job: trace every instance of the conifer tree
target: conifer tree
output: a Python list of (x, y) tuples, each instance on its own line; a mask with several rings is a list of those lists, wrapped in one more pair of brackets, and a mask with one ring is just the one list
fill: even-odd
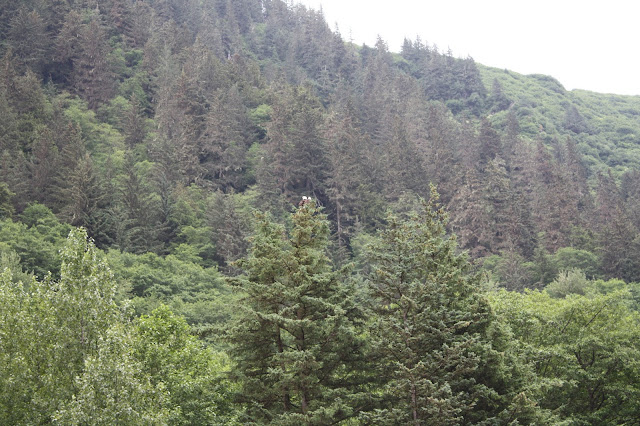
[(133, 23), (131, 2), (127, 0), (111, 0), (106, 6), (107, 10), (106, 13), (108, 22), (122, 38), (126, 45), (134, 45), (135, 41), (133, 34)]
[(51, 205), (54, 195), (51, 189), (54, 183), (54, 179), (60, 168), (58, 148), (54, 141), (54, 137), (52, 133), (49, 129), (44, 129), (38, 136), (34, 144), (32, 154), (28, 166), (30, 177), (30, 181), (29, 194), (31, 199), (38, 202)]
[(478, 139), (478, 147), (477, 151), (478, 153), (479, 167), (483, 170), (485, 169), (490, 161), (501, 155), (502, 149), (502, 145), (500, 137), (496, 131), (492, 127), (488, 120), (484, 119), (481, 123), (480, 132)]
[(50, 43), (50, 38), (47, 32), (46, 24), (38, 12), (21, 7), (11, 21), (9, 31), (9, 42), (17, 58), (34, 72), (39, 73), (45, 61), (45, 57)]
[(596, 211), (597, 215), (596, 228), (596, 236), (600, 253), (601, 271), (606, 277), (622, 278), (628, 281), (636, 281), (640, 278), (638, 264), (640, 246), (639, 233), (629, 216), (619, 190), (611, 172), (606, 175), (598, 174), (598, 186), (596, 196)]
[(497, 419), (508, 403), (509, 386), (515, 385), (519, 379), (511, 376), (509, 385), (500, 379), (502, 365), (493, 363), (498, 359), (498, 345), (490, 333), (495, 320), (486, 301), (480, 292), (480, 276), (472, 271), (466, 255), (458, 254), (455, 237), (446, 234), (447, 215), (438, 203), (438, 195), (432, 187), (431, 198), (420, 215), (412, 214), (407, 221), (391, 216), (388, 229), (383, 232), (381, 241), (373, 249), (374, 272), (370, 281), (373, 300), (374, 324), (372, 328), (373, 352), (380, 356), (380, 375), (382, 379), (383, 408), (363, 415), (365, 422), (379, 424), (470, 424), (482, 420)]
[(361, 313), (353, 303), (353, 288), (345, 282), (340, 282), (340, 273), (333, 271), (326, 253), (328, 241), (328, 224), (313, 201), (300, 205), (292, 216), (293, 228), (289, 235), (282, 226), (273, 223), (267, 215), (258, 215), (257, 229), (248, 258), (238, 264), (245, 270), (244, 275), (232, 281), (246, 293), (239, 305), (242, 312), (230, 335), (242, 390), (241, 400), (246, 403), (249, 420), (257, 423), (290, 424), (331, 424), (354, 415), (354, 408), (360, 396), (357, 387), (360, 380), (357, 362), (362, 360), (364, 354), (362, 341), (357, 337), (355, 326)]
[(568, 244), (570, 227), (579, 223), (578, 201), (574, 187), (569, 181), (564, 169), (552, 159), (551, 155), (541, 141), (537, 142), (531, 171), (534, 179), (533, 183), (532, 206), (533, 219), (538, 229), (542, 233), (544, 247), (552, 252)]
[[(115, 83), (115, 75), (111, 68), (110, 55), (110, 47), (107, 41), (107, 32), (100, 18), (96, 15), (86, 24), (82, 24), (76, 34), (77, 41), (69, 42), (67, 38), (60, 41), (71, 46), (70, 57), (63, 57), (64, 60), (71, 60), (73, 65), (72, 79), (75, 92), (87, 101), (89, 108), (94, 109), (105, 103), (113, 96)], [(69, 37), (73, 39), (73, 33), (71, 33)]]
[(147, 2), (136, 1), (132, 7), (130, 35), (134, 46), (139, 48), (145, 45), (145, 42), (150, 38), (150, 29), (152, 16), (151, 7)]
[(387, 197), (393, 200), (398, 199), (403, 192), (410, 190), (416, 193), (422, 193), (426, 188), (425, 182), (423, 178), (425, 172), (422, 166), (418, 153), (418, 149), (407, 133), (406, 128), (406, 124), (401, 117), (396, 116), (388, 118), (391, 123), (389, 127), (391, 131), (390, 137), (383, 142), (382, 149), (383, 147), (382, 157), (386, 165), (382, 170), (384, 177), (385, 190)]
[(456, 193), (452, 198), (449, 204), (453, 217), (451, 223), (454, 231), (459, 239), (461, 248), (468, 250), (473, 258), (483, 257), (489, 254), (491, 250), (491, 222), (490, 207), (483, 190), (483, 176), (474, 169), (468, 169), (465, 173), (460, 186)]
[(629, 170), (621, 176), (621, 185), (620, 192), (629, 216), (636, 228), (640, 229), (640, 170), (635, 169), (633, 170)]
[(214, 195), (211, 208), (208, 214), (208, 222), (213, 230), (212, 241), (215, 245), (217, 258), (225, 273), (233, 274), (234, 269), (230, 264), (240, 258), (245, 256), (248, 248), (247, 238), (250, 233), (252, 218), (242, 204), (237, 194), (224, 194), (219, 192)]
[(160, 251), (161, 243), (157, 238), (162, 229), (158, 221), (158, 214), (161, 210), (157, 198), (137, 167), (132, 155), (128, 152), (125, 162), (125, 176), (120, 188), (122, 208), (120, 212), (120, 228), (117, 232), (116, 243), (122, 251), (141, 253), (149, 251)]
[(123, 132), (128, 149), (134, 149), (134, 147), (144, 141), (147, 131), (147, 120), (143, 113), (143, 108), (142, 103), (135, 95), (131, 95), (129, 102), (129, 108), (125, 113), (123, 128)]
[(31, 200), (29, 196), (30, 183), (28, 177), (28, 164), (22, 151), (18, 151), (14, 155), (5, 149), (0, 155), (0, 182), (6, 183), (9, 190), (13, 193), (12, 202), (17, 211), (22, 211)]
[(505, 94), (502, 85), (498, 79), (494, 78), (492, 85), (492, 90), (490, 95), (488, 99), (492, 112), (497, 112), (507, 110), (512, 102)]
[(97, 203), (100, 197), (100, 191), (98, 182), (93, 167), (93, 163), (89, 155), (85, 153), (85, 156), (80, 158), (67, 177), (68, 181), (67, 184), (61, 187), (58, 192), (58, 197), (65, 202), (60, 213), (69, 223), (75, 226), (81, 226), (89, 228), (92, 223), (92, 219), (96, 212), (97, 207)]
[(184, 70), (177, 76), (166, 75), (160, 78), (178, 78), (174, 84), (165, 86), (158, 96), (159, 100), (156, 116), (161, 135), (173, 143), (169, 144), (171, 161), (176, 163), (172, 165), (182, 174), (184, 183), (189, 184), (196, 182), (201, 182), (204, 172), (201, 162), (202, 158), (202, 139), (206, 126), (206, 101), (192, 74)]
[(491, 225), (490, 230), (492, 238), (492, 252), (496, 253), (515, 246), (527, 257), (533, 250), (532, 244), (533, 238), (532, 231), (533, 227), (527, 205), (520, 194), (515, 191), (514, 186), (508, 174), (505, 162), (502, 158), (497, 157), (488, 164), (486, 171), (486, 183), (485, 196), (489, 204), (489, 214), (491, 218)]
[(331, 172), (328, 181), (327, 195), (334, 208), (333, 218), (336, 225), (336, 238), (339, 250), (342, 251), (347, 246), (349, 237), (352, 235), (357, 218), (361, 199), (367, 195), (363, 194), (367, 190), (363, 183), (367, 181), (365, 163), (367, 141), (366, 136), (362, 134), (351, 99), (347, 99), (328, 114), (324, 128), (324, 135), (327, 142), (328, 156), (331, 166)]
[(323, 109), (319, 100), (307, 86), (294, 87), (285, 86), (273, 106), (270, 122), (267, 129), (267, 142), (264, 146), (264, 155), (256, 169), (256, 177), (259, 189), (262, 193), (262, 202), (270, 206), (272, 210), (283, 209), (283, 205), (297, 198), (299, 193), (307, 193), (315, 198), (323, 196), (326, 189), (326, 180), (329, 167), (325, 140), (322, 136), (321, 131)]
[(455, 191), (456, 184), (458, 180), (459, 162), (459, 156), (456, 150), (456, 143), (460, 138), (456, 129), (453, 121), (443, 105), (431, 104), (428, 108), (427, 120), (426, 142), (424, 152), (426, 160), (426, 168), (427, 176), (431, 176), (431, 182), (437, 185), (441, 193), (443, 201), (448, 201), (452, 196)]
[(223, 189), (233, 188), (242, 189), (242, 174), (246, 167), (246, 161), (245, 157), (248, 143), (247, 131), (249, 124), (238, 88), (235, 84), (230, 89), (211, 100), (211, 105), (207, 114), (202, 146), (203, 167), (205, 168), (207, 177)]
[(4, 182), (0, 182), (0, 219), (11, 218), (15, 211), (11, 201), (12, 198), (15, 194), (11, 192), (8, 185)]
[[(0, 149), (4, 150), (9, 149), (14, 150), (18, 148), (17, 144), (18, 140), (17, 136), (18, 130), (17, 115), (12, 106), (10, 96), (11, 91), (8, 86), (13, 84), (5, 73), (6, 62), (0, 65), (0, 134), (4, 136), (0, 141)], [(10, 59), (5, 55), (4, 61), (8, 61)]]

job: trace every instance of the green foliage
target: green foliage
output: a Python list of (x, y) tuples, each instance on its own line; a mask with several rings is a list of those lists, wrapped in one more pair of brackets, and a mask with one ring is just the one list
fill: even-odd
[(265, 104), (261, 104), (249, 112), (248, 117), (258, 130), (258, 138), (263, 139), (266, 134), (265, 124), (270, 121), (273, 110), (271, 106)]
[[(247, 421), (299, 424), (341, 422), (361, 422), (403, 424), (422, 417), (433, 423), (633, 423), (638, 414), (628, 401), (637, 399), (636, 334), (640, 292), (639, 280), (640, 170), (640, 98), (565, 90), (555, 78), (493, 69), (408, 39), (398, 55), (380, 38), (374, 46), (354, 46), (329, 28), (320, 12), (279, 0), (99, 1), (0, 1), (0, 34), (4, 35), (0, 71), (0, 374), (0, 423), (202, 424)], [(547, 286), (545, 292), (521, 295), (499, 292), (491, 298), (504, 321), (496, 318), (484, 299), (481, 278), (443, 228), (450, 225), (434, 203), (418, 216), (409, 214), (430, 181), (438, 184), (461, 244), (499, 286), (518, 291)], [(218, 349), (227, 348), (218, 338), (232, 324), (236, 367), (222, 354), (203, 348), (188, 330)], [(304, 193), (325, 207), (329, 221), (309, 204), (288, 215)], [(127, 306), (131, 298), (141, 318), (126, 322), (116, 302)], [(266, 207), (289, 226), (284, 228), (251, 210)], [(354, 262), (353, 273), (336, 271), (329, 260), (329, 240), (336, 266)], [(108, 252), (112, 273), (86, 234)], [(232, 296), (222, 275), (231, 275), (241, 291)], [(244, 394), (239, 404), (231, 404), (231, 394)], [(233, 384), (223, 378), (227, 373), (241, 380)], [(389, 207), (399, 213), (384, 220)], [(252, 249), (247, 238), (256, 227)], [(364, 319), (363, 306), (374, 309)]]
[(561, 271), (554, 281), (547, 285), (545, 289), (550, 296), (558, 298), (563, 298), (571, 294), (576, 294), (583, 295), (593, 288), (593, 283), (587, 280), (585, 273), (579, 269), (573, 269), (569, 270)]
[(42, 280), (50, 271), (56, 278), (60, 270), (60, 256), (58, 251), (62, 246), (71, 228), (67, 225), (61, 224), (52, 212), (45, 206), (38, 204), (33, 204), (23, 211), (21, 216), (22, 222), (14, 222), (10, 220), (4, 220), (0, 222), (0, 241), (5, 243), (9, 248), (19, 256), (23, 271), (33, 273)]
[(598, 277), (600, 260), (597, 255), (585, 250), (576, 249), (572, 247), (564, 247), (557, 250), (554, 254), (550, 254), (544, 250), (536, 249), (533, 260), (529, 261), (519, 254), (511, 250), (505, 250), (499, 256), (495, 255), (482, 259), (482, 267), (491, 274), (493, 280), (508, 289), (520, 291), (526, 288), (541, 288), (553, 281), (559, 273), (567, 275), (567, 271), (579, 270), (582, 275), (587, 275), (584, 279)]
[(122, 132), (124, 128), (125, 117), (127, 112), (131, 107), (127, 99), (121, 96), (118, 96), (110, 100), (108, 104), (104, 105), (99, 109), (98, 114), (100, 120), (116, 128)]
[(510, 290), (520, 291), (526, 288), (530, 288), (534, 285), (535, 269), (535, 263), (529, 262), (522, 256), (518, 253), (512, 250), (501, 252), (501, 255), (494, 255), (487, 257), (482, 260), (483, 269), (490, 274), (492, 280)]
[(556, 251), (552, 257), (552, 261), (554, 264), (556, 269), (560, 271), (565, 271), (573, 269), (581, 269), (588, 278), (593, 278), (597, 275), (599, 260), (597, 256), (589, 251), (577, 249), (570, 247), (563, 247)]
[(457, 253), (456, 240), (445, 232), (447, 217), (438, 203), (438, 195), (432, 187), (431, 197), (419, 215), (414, 213), (404, 220), (392, 216), (388, 220), (389, 226), (382, 234), (382, 239), (372, 250), (374, 270), (370, 280), (374, 314), (371, 335), (380, 368), (382, 409), (364, 415), (365, 423), (400, 424), (432, 422), (439, 424), (462, 424), (497, 418), (510, 405), (514, 389), (520, 389), (522, 378), (512, 369), (510, 379), (506, 381), (508, 366), (494, 362), (504, 356), (500, 341), (500, 333), (495, 330), (496, 320), (480, 291), (480, 275), (473, 272), (466, 256)]
[[(585, 162), (595, 169), (601, 169), (607, 166), (620, 169), (640, 166), (640, 151), (635, 144), (629, 143), (640, 131), (637, 119), (640, 102), (637, 97), (616, 95), (606, 95), (580, 90), (566, 91), (553, 77), (540, 75), (523, 75), (510, 71), (478, 66), (485, 85), (490, 86), (495, 80), (500, 84), (503, 95), (514, 101), (511, 108), (520, 119), (520, 126), (524, 136), (533, 140), (541, 137), (548, 141), (552, 138), (569, 135), (574, 138), (580, 150), (585, 157)], [(503, 111), (492, 115), (491, 120), (496, 124), (503, 123), (508, 111)]]
[(515, 337), (519, 340), (522, 353), (527, 362), (533, 363), (538, 377), (540, 391), (539, 402), (541, 407), (552, 410), (571, 424), (622, 424), (634, 421), (638, 414), (637, 399), (639, 395), (638, 364), (640, 357), (638, 313), (629, 309), (629, 291), (621, 290), (604, 295), (600, 294), (583, 295), (573, 294), (561, 299), (552, 297), (549, 293), (536, 291), (523, 294), (500, 291), (492, 296), (492, 305), (498, 315), (508, 323)]
[(124, 148), (124, 141), (122, 136), (112, 125), (98, 120), (94, 111), (88, 109), (86, 103), (79, 99), (63, 94), (56, 99), (64, 109), (64, 116), (81, 130), (81, 134), (86, 146), (100, 163), (110, 153), (114, 150)]
[(231, 366), (225, 354), (215, 352), (210, 348), (205, 348), (190, 332), (190, 328), (184, 319), (173, 314), (166, 305), (161, 305), (152, 312), (150, 316), (143, 315), (136, 320), (135, 358), (141, 363), (141, 369), (150, 375), (151, 386), (166, 389), (168, 400), (165, 405), (169, 410), (168, 424), (231, 424), (234, 420), (234, 408), (232, 404), (232, 396), (236, 387), (226, 378)]
[(15, 194), (10, 191), (8, 186), (5, 182), (0, 182), (0, 219), (6, 219), (12, 217), (14, 213), (14, 208), (11, 203), (11, 199)]
[(206, 268), (171, 254), (164, 258), (152, 253), (140, 255), (110, 251), (107, 256), (114, 274), (114, 278), (119, 284), (120, 289), (128, 292), (119, 297), (131, 297), (137, 314), (149, 314), (162, 303), (167, 304), (178, 314), (184, 316), (189, 324), (193, 325), (203, 337), (213, 337), (211, 326), (227, 322), (233, 316), (232, 303), (234, 297), (225, 285), (222, 277), (215, 267)]
[(53, 417), (54, 422), (65, 424), (90, 424), (109, 425), (121, 423), (128, 424), (151, 425), (169, 424), (171, 405), (166, 402), (169, 396), (162, 382), (154, 386), (146, 374), (145, 366), (134, 359), (131, 331), (126, 329), (124, 324), (118, 324), (108, 330), (100, 340), (95, 354), (85, 359), (82, 374), (75, 379), (76, 391), (70, 401), (65, 402)]
[(293, 227), (289, 234), (265, 215), (257, 215), (257, 227), (247, 259), (237, 263), (246, 273), (232, 280), (244, 293), (237, 307), (242, 312), (230, 332), (233, 356), (237, 363), (235, 371), (243, 388), (239, 398), (247, 407), (249, 421), (283, 424), (326, 424), (353, 417), (363, 395), (361, 369), (365, 354), (364, 342), (355, 327), (360, 321), (361, 311), (353, 302), (354, 291), (348, 280), (340, 281), (342, 274), (333, 271), (326, 253), (328, 242), (328, 223), (313, 202), (301, 203), (292, 217)]
[(92, 242), (88, 240), (85, 229), (74, 229), (70, 233), (66, 243), (61, 251), (61, 265), (60, 280), (52, 286), (57, 295), (55, 302), (60, 322), (60, 330), (67, 338), (67, 349), (75, 346), (77, 350), (78, 364), (86, 356), (95, 354), (98, 340), (109, 327), (118, 321), (120, 313), (115, 304), (116, 285), (111, 272), (105, 261), (104, 254), (96, 249)]
[[(2, 30), (7, 36), (7, 51), (2, 61), (0, 91), (3, 164), (0, 171), (18, 213), (34, 199), (45, 204), (65, 221), (86, 227), (100, 247), (115, 246), (126, 251), (172, 253), (210, 267), (216, 262), (224, 272), (235, 273), (230, 263), (244, 255), (250, 226), (232, 205), (238, 193), (253, 193), (252, 198), (282, 218), (303, 192), (321, 201), (335, 225), (338, 258), (346, 261), (356, 225), (370, 231), (379, 227), (388, 204), (409, 193), (423, 193), (429, 181), (437, 182), (451, 210), (461, 245), (475, 257), (498, 253), (512, 246), (528, 262), (537, 243), (552, 252), (567, 245), (597, 253), (595, 248), (570, 239), (571, 228), (593, 236), (589, 183), (597, 170), (612, 166), (617, 173), (640, 164), (636, 141), (638, 101), (633, 98), (565, 90), (553, 77), (539, 75), (527, 76), (477, 65), (471, 58), (459, 59), (419, 40), (405, 42), (400, 54), (390, 52), (382, 39), (373, 46), (353, 47), (330, 29), (319, 12), (278, 1), (260, 8), (251, 0), (229, 5), (221, 1), (185, 2), (177, 6), (164, 2), (134, 4), (116, 0), (96, 11), (85, 2), (32, 2), (28, 8), (4, 4)], [(552, 182), (530, 168), (533, 142), (552, 148), (557, 161), (551, 166), (569, 169), (570, 150), (561, 146), (568, 135), (584, 159), (574, 156), (574, 164), (582, 163), (584, 175), (554, 171)], [(464, 171), (474, 164), (483, 169), (495, 159), (495, 170), (477, 178), (478, 183), (464, 185)], [(184, 211), (184, 185), (201, 189), (203, 202)], [(633, 261), (623, 268), (602, 267), (608, 274), (633, 279)], [(90, 156), (66, 161), (70, 138)], [(224, 200), (211, 207), (210, 187), (223, 191)], [(567, 193), (571, 208), (564, 209), (553, 194)], [(550, 274), (537, 270), (532, 282), (548, 282)], [(534, 241), (538, 233), (544, 233), (545, 241)]]
[[(120, 314), (113, 301), (115, 288), (109, 271), (93, 245), (87, 241), (86, 232), (73, 229), (61, 254), (60, 280), (53, 280), (50, 275), (41, 281), (13, 283), (6, 270), (2, 279), (2, 303), (7, 308), (2, 310), (12, 316), (3, 321), (1, 334), (8, 337), (0, 340), (3, 347), (1, 353), (8, 354), (6, 374), (2, 378), (2, 409), (3, 423), (10, 418), (12, 423), (36, 423), (45, 422), (67, 403), (78, 390), (75, 378), (83, 372), (85, 360), (98, 355), (101, 340), (106, 337), (107, 330), (117, 323)], [(10, 308), (9, 303), (16, 304)]]
[(203, 347), (189, 332), (189, 327), (184, 319), (176, 316), (164, 306), (131, 324), (115, 304), (116, 282), (101, 253), (87, 238), (86, 231), (74, 228), (61, 252), (60, 280), (54, 280), (49, 276), (41, 281), (15, 282), (9, 269), (5, 269), (0, 278), (0, 357), (3, 367), (0, 371), (0, 421), (4, 424), (30, 424), (56, 422), (67, 424), (111, 424), (123, 422), (129, 424), (227, 424), (233, 420), (234, 413), (229, 399), (234, 386), (224, 379), (230, 365), (224, 355)]
[(24, 272), (20, 260), (20, 256), (5, 243), (0, 243), (0, 271), (5, 271), (5, 268), (10, 273), (14, 282), (30, 282), (33, 277), (33, 273)]

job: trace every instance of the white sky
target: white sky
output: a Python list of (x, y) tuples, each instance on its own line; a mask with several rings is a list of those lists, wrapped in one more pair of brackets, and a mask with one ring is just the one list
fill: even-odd
[(554, 76), (568, 89), (582, 89), (605, 93), (640, 95), (640, 3), (636, 0), (553, 0), (329, 0), (294, 0), (315, 9), (322, 7), (326, 19), (332, 29), (337, 25), (344, 39), (373, 46), (378, 34), (388, 43), (390, 51), (399, 52), (405, 36), (413, 41), (417, 36), (430, 45), (436, 44), (441, 52), (451, 48), (454, 57), (472, 56), (476, 62), (489, 66), (508, 69), (523, 74), (539, 73)]

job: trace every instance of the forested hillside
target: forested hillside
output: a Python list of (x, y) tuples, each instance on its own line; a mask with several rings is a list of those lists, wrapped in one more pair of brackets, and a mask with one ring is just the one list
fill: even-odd
[(638, 419), (640, 389), (638, 307), (640, 272), (640, 98), (566, 90), (553, 78), (490, 68), (416, 40), (407, 40), (396, 54), (380, 38), (375, 46), (354, 45), (328, 26), (321, 12), (279, 0), (0, 0), (0, 269), (0, 359), (0, 423), (125, 424), (511, 424), (620, 424)]

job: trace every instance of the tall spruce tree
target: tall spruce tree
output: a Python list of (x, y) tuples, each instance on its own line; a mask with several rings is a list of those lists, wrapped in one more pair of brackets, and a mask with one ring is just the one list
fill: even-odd
[(328, 157), (331, 165), (331, 173), (329, 178), (327, 191), (329, 199), (334, 208), (334, 217), (336, 228), (336, 239), (339, 250), (345, 249), (351, 235), (353, 235), (358, 216), (363, 194), (366, 190), (364, 182), (367, 182), (367, 170), (365, 165), (367, 138), (361, 131), (354, 106), (350, 99), (346, 99), (327, 115), (325, 124), (324, 133), (327, 144)]
[(238, 307), (242, 312), (230, 335), (237, 367), (236, 371), (242, 386), (241, 400), (247, 404), (247, 414), (250, 422), (280, 424), (332, 424), (355, 415), (356, 409), (363, 395), (358, 388), (362, 378), (357, 364), (364, 359), (363, 342), (356, 328), (362, 318), (360, 309), (353, 302), (354, 289), (347, 283), (340, 280), (340, 272), (333, 271), (327, 253), (329, 228), (326, 219), (313, 202), (301, 204), (292, 216), (293, 228), (288, 234), (282, 226), (273, 223), (266, 215), (258, 215), (257, 229), (248, 257), (239, 263), (246, 273), (233, 281), (245, 294)]
[[(301, 191), (316, 196), (324, 195), (328, 166), (325, 143), (320, 130), (323, 118), (323, 109), (319, 100), (307, 86), (299, 87), (288, 87), (282, 91), (273, 107), (267, 134), (268, 141), (265, 145), (265, 161), (260, 163), (257, 173), (258, 187), (265, 192), (281, 195), (289, 201), (293, 200)], [(275, 203), (268, 199), (264, 201)]]
[(500, 421), (508, 416), (505, 409), (513, 404), (514, 389), (522, 384), (516, 374), (504, 381), (505, 364), (500, 360), (508, 350), (493, 331), (497, 322), (480, 290), (480, 276), (472, 271), (466, 255), (458, 253), (456, 239), (446, 233), (447, 215), (438, 203), (438, 193), (432, 187), (431, 198), (420, 215), (414, 213), (406, 221), (393, 216), (389, 217), (389, 226), (372, 250), (374, 269), (371, 280), (373, 320), (371, 332), (374, 353), (378, 354), (383, 408), (362, 415), (365, 422), (376, 424), (452, 425), (477, 423), (483, 421)]

